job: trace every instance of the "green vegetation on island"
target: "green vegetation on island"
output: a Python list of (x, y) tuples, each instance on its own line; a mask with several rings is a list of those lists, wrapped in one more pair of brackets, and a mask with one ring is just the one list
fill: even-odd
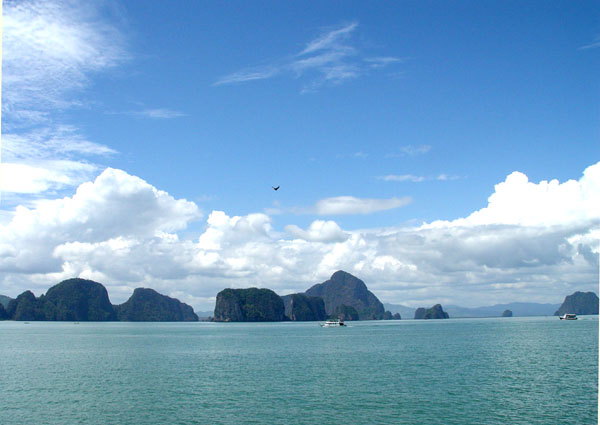
[(153, 321), (168, 322), (191, 321), (198, 321), (198, 317), (194, 312), (192, 307), (173, 298), (160, 294), (154, 290), (149, 288), (136, 288), (129, 300), (122, 304), (114, 307), (119, 321)]
[(45, 320), (52, 321), (116, 321), (117, 317), (116, 313), (109, 299), (107, 290), (102, 284), (89, 280), (76, 278), (66, 280), (54, 286), (47, 291), (46, 295), (41, 296), (38, 300), (44, 313)]
[(326, 320), (328, 316), (325, 310), (325, 306), (322, 298), (318, 297), (313, 297), (303, 294), (292, 294), (281, 297), (284, 303), (285, 309), (285, 314), (291, 321), (317, 321)]
[(221, 290), (217, 295), (213, 321), (222, 322), (260, 322), (285, 321), (285, 311), (283, 300), (274, 291), (267, 289), (252, 288), (242, 289), (228, 289)]
[(507, 309), (505, 310), (504, 310), (501, 316), (502, 317), (513, 317), (513, 312), (511, 310)]
[[(313, 286), (305, 292), (287, 295), (280, 297), (271, 290), (254, 288), (244, 289), (226, 289), (218, 293), (213, 320), (221, 322), (228, 321), (232, 322), (249, 321), (276, 321), (281, 320), (304, 321), (319, 321), (329, 319), (341, 319), (347, 321), (355, 320), (384, 319), (401, 319), (400, 315), (385, 311), (381, 302), (367, 288), (363, 281), (343, 271), (336, 271), (329, 280)], [(277, 297), (283, 307), (283, 317), (279, 313)]]
[[(5, 312), (5, 318), (20, 321), (178, 321), (197, 321), (198, 319), (191, 307), (175, 299), (162, 295), (151, 289), (138, 288), (127, 302), (119, 306), (113, 306), (110, 302), (106, 288), (102, 284), (86, 279), (75, 278), (66, 280), (50, 288), (47, 293), (38, 298), (30, 291), (26, 291), (10, 302)], [(0, 320), (3, 312), (0, 311)]]

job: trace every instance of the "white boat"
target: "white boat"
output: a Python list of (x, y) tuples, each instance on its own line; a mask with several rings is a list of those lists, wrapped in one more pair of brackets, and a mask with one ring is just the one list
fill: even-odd
[(327, 321), (323, 324), (320, 325), (323, 327), (338, 327), (345, 326), (344, 322), (341, 320), (335, 320), (333, 321)]
[(576, 315), (577, 314), (564, 314), (563, 316), (559, 316), (560, 320), (576, 320), (578, 319)]

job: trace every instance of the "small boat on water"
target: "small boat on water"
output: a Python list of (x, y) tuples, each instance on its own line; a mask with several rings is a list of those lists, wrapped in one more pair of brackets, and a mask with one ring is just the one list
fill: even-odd
[(340, 327), (345, 326), (343, 320), (334, 320), (330, 321), (326, 321), (324, 324), (321, 324), (322, 327)]
[(578, 319), (576, 315), (577, 314), (564, 314), (563, 316), (559, 316), (560, 320), (576, 320)]

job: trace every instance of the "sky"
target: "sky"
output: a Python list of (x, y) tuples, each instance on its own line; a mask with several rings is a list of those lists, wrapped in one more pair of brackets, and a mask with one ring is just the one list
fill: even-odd
[(125, 302), (136, 287), (149, 287), (192, 305), (198, 311), (212, 311), (217, 293), (224, 288), (267, 287), (282, 295), (305, 290), (341, 269), (360, 277), (382, 302), (418, 307), (439, 303), (471, 307), (519, 301), (557, 304), (574, 291), (598, 291), (600, 223), (600, 8), (596, 1), (262, 1), (119, 1), (3, 1), (2, 132), (0, 175), (0, 294), (15, 297), (29, 288), (38, 296), (63, 279), (79, 277), (104, 283), (114, 304)]

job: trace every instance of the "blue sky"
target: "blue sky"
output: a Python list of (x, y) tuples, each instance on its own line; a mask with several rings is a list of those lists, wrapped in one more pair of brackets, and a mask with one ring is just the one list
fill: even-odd
[(198, 309), (210, 309), (217, 291), (225, 287), (266, 286), (283, 293), (304, 290), (342, 268), (362, 278), (381, 300), (418, 306), (439, 301), (462, 305), (531, 300), (556, 303), (573, 290), (597, 289), (598, 188), (599, 134), (600, 9), (596, 2), (421, 1), (345, 2), (116, 2), (4, 2), (4, 38), (2, 96), (2, 194), (0, 232), (6, 242), (0, 252), (0, 292), (13, 296), (30, 287), (38, 294), (61, 279), (78, 275), (106, 283), (113, 302), (124, 301), (136, 286), (150, 286), (188, 302)]

